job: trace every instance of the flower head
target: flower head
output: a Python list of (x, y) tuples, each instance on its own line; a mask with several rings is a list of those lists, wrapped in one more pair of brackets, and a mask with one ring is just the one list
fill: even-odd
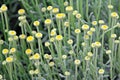
[(74, 62), (75, 65), (78, 65), (82, 62), (78, 59), (76, 59)]
[(61, 35), (57, 35), (55, 38), (56, 40), (61, 41), (63, 38), (63, 36)]
[(13, 62), (13, 57), (11, 56), (6, 58), (6, 62), (11, 63), (9, 62)]
[(78, 34), (81, 32), (80, 29), (75, 29), (75, 33)]
[(34, 26), (38, 27), (40, 24), (40, 22), (38, 21), (34, 21), (33, 24)]
[(3, 4), (0, 9), (2, 12), (6, 12), (8, 9), (6, 5), (4, 4)]
[(27, 42), (29, 42), (29, 43), (34, 41), (34, 37), (32, 36), (28, 36), (27, 38)]
[(105, 31), (106, 29), (107, 31), (108, 27), (107, 25), (103, 25), (102, 24), (101, 29)]
[(25, 14), (25, 10), (23, 9), (19, 9), (18, 12), (19, 15), (21, 15)]
[(8, 54), (9, 50), (7, 49), (3, 49), (2, 52), (4, 54)]
[(44, 23), (46, 24), (44, 25), (50, 25), (52, 23), (51, 19), (46, 19)]
[(82, 26), (83, 31), (84, 30), (88, 30), (89, 29), (89, 25), (85, 24), (83, 25)]
[(98, 73), (102, 75), (103, 73), (104, 75), (104, 69), (99, 69)]
[(35, 37), (38, 38), (42, 38), (43, 34), (39, 32), (35, 34)]

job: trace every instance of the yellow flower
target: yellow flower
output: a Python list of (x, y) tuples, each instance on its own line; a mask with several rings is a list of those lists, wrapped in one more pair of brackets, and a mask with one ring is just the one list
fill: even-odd
[(49, 42), (45, 42), (45, 46), (48, 47), (49, 47), (50, 43)]
[(80, 65), (81, 61), (78, 59), (77, 58), (74, 62), (75, 65)]
[(43, 34), (39, 32), (35, 34), (35, 37), (38, 38), (42, 38), (43, 35), (41, 35)]
[(33, 59), (36, 60), (40, 59), (40, 55), (41, 54), (37, 53), (33, 55)]
[(40, 73), (39, 69), (36, 69), (34, 72), (34, 74), (39, 74)]
[(49, 54), (44, 54), (44, 58), (46, 59), (49, 59)]
[(54, 8), (52, 6), (48, 6), (47, 9), (49, 11), (50, 11)]
[(70, 23), (66, 21), (65, 23), (64, 21), (64, 26), (67, 27), (71, 26), (68, 24)]
[(95, 32), (95, 28), (91, 27), (93, 28), (90, 28), (90, 31)]
[(102, 75), (103, 73), (104, 75), (104, 69), (99, 69), (98, 73)]
[(4, 41), (2, 40), (0, 40), (0, 45), (4, 44)]
[(26, 49), (25, 52), (28, 56), (29, 55), (33, 52), (31, 49)]
[(93, 54), (92, 52), (88, 52), (87, 54), (90, 58), (91, 56), (92, 58)]
[(86, 43), (84, 42), (82, 42), (82, 46), (85, 47), (86, 45)]
[(28, 36), (27, 38), (27, 42), (29, 42), (29, 43), (34, 41), (34, 37), (32, 36)]
[(92, 43), (91, 46), (93, 48), (95, 48), (95, 43)]
[(108, 5), (109, 10), (110, 9), (113, 9), (114, 6), (110, 4), (111, 5)]
[(52, 23), (51, 19), (46, 19), (44, 23), (46, 24), (44, 25), (50, 25)]
[(77, 19), (80, 19), (82, 17), (81, 14), (77, 13), (76, 16)]
[(29, 73), (31, 75), (35, 74), (34, 73), (34, 70), (30, 70)]
[(7, 57), (6, 60), (6, 62), (11, 63), (9, 62), (13, 62), (13, 57), (9, 56), (11, 57)]
[(91, 31), (87, 31), (87, 34), (90, 36), (92, 36), (93, 32)]
[(101, 43), (97, 41), (96, 40), (95, 45), (96, 47), (100, 47), (101, 45)]
[(92, 25), (96, 26), (97, 25), (97, 21), (92, 21)]
[(78, 34), (81, 32), (80, 29), (75, 29), (75, 33)]
[(52, 12), (55, 14), (59, 12), (59, 8), (53, 8)]
[(69, 12), (73, 11), (73, 7), (71, 6), (67, 6), (66, 9), (67, 12)]
[(73, 40), (71, 39), (70, 39), (66, 42), (71, 45), (73, 44)]
[(53, 36), (51, 39), (50, 37), (50, 42), (54, 42), (55, 38)]
[(49, 65), (51, 67), (52, 67), (56, 64), (54, 62), (50, 62)]
[(18, 37), (21, 39), (25, 39), (26, 37), (26, 35), (24, 34), (22, 34)]
[(12, 36), (11, 38), (10, 36), (8, 39), (9, 42), (12, 42), (13, 40)]
[(19, 15), (21, 15), (25, 14), (25, 10), (23, 9), (19, 9), (18, 12)]
[(0, 73), (0, 80), (2, 80), (3, 77)]
[(105, 31), (106, 29), (107, 31), (108, 27), (107, 25), (103, 25), (102, 24), (101, 29)]
[(64, 72), (65, 76), (69, 76), (70, 74), (70, 72), (66, 71), (65, 70), (65, 74)]
[(2, 52), (4, 54), (8, 54), (9, 50), (7, 49), (3, 49)]
[(2, 12), (6, 12), (8, 9), (6, 5), (4, 4), (3, 4), (0, 9)]
[(44, 7), (42, 7), (41, 11), (44, 12), (46, 12), (46, 8)]
[(57, 15), (56, 13), (56, 18), (59, 19), (63, 19), (65, 16), (65, 14), (63, 13), (58, 13)]
[(67, 57), (67, 55), (62, 55), (62, 59), (66, 59)]
[(114, 43), (119, 44), (120, 42), (119, 40), (115, 40)]
[(112, 12), (111, 15), (111, 17), (116, 18), (118, 18), (119, 17), (117, 12)]
[(104, 24), (104, 21), (103, 20), (99, 20), (99, 24)]
[(18, 36), (14, 36), (13, 39), (17, 41), (18, 40)]
[(85, 60), (88, 61), (90, 60), (90, 57), (89, 56), (85, 56)]
[(76, 11), (75, 9), (72, 14), (75, 15), (78, 13), (77, 9)]
[(10, 54), (12, 54), (16, 52), (16, 48), (11, 48), (10, 50)]
[(56, 34), (56, 31), (51, 31), (50, 35), (53, 36), (57, 35)]
[(19, 16), (18, 19), (20, 22), (21, 20), (23, 24), (26, 20), (26, 16)]
[(63, 39), (63, 36), (62, 35), (58, 35), (54, 38), (59, 41)]
[(68, 6), (68, 1), (65, 1), (64, 4), (64, 6)]
[(70, 55), (73, 55), (74, 53), (73, 49), (72, 51), (71, 49), (69, 52)]
[(83, 25), (82, 26), (83, 31), (84, 30), (88, 30), (89, 29), (89, 25), (85, 24)]
[(111, 34), (111, 38), (115, 39), (117, 36), (116, 34)]
[(40, 22), (38, 21), (34, 21), (33, 24), (34, 26), (38, 27), (40, 24)]
[(11, 30), (7, 33), (11, 36), (15, 36), (16, 35), (16, 31), (12, 30)]
[(87, 40), (89, 39), (89, 35), (84, 35), (84, 39)]
[(106, 50), (106, 54), (109, 54), (113, 51), (110, 50)]

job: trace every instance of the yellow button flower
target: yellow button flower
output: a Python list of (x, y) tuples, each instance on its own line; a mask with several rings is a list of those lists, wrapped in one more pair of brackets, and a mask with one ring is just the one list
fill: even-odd
[(54, 8), (52, 6), (48, 6), (47, 9), (49, 11), (50, 11)]
[(18, 12), (19, 15), (21, 15), (25, 14), (25, 10), (23, 9), (19, 9)]
[(107, 25), (103, 25), (102, 24), (101, 29), (105, 31), (106, 29), (107, 31), (108, 27)]
[(66, 59), (67, 57), (67, 55), (62, 55), (62, 59)]
[(97, 21), (92, 21), (92, 25), (96, 26), (97, 25)]
[(81, 32), (80, 29), (75, 29), (75, 33), (78, 34)]
[(29, 43), (34, 41), (34, 37), (32, 36), (28, 36), (27, 38), (27, 42), (29, 42)]
[(9, 62), (13, 62), (13, 57), (9, 56), (11, 57), (7, 57), (6, 60), (6, 62), (11, 63)]
[(36, 60), (40, 59), (40, 55), (41, 54), (37, 53), (33, 55), (33, 59)]
[(66, 71), (65, 70), (65, 74), (64, 72), (65, 76), (69, 76), (70, 74), (70, 72)]
[(112, 12), (111, 15), (111, 17), (116, 18), (118, 18), (119, 17), (117, 12)]
[(89, 25), (85, 24), (83, 25), (82, 26), (83, 31), (84, 30), (88, 30), (89, 29)]
[(76, 10), (74, 10), (72, 14), (74, 15), (78, 14), (78, 11)]
[(64, 21), (64, 26), (67, 27), (71, 26), (70, 25), (68, 21), (66, 21), (65, 23)]
[(102, 20), (97, 21), (100, 23), (98, 24), (104, 24), (104, 21)]
[(93, 28), (90, 28), (90, 31), (95, 32), (95, 28), (91, 27)]
[(116, 34), (111, 34), (111, 38), (115, 39), (117, 36)]
[(46, 8), (44, 7), (42, 7), (41, 11), (44, 12), (46, 12)]
[(0, 9), (2, 12), (6, 12), (8, 9), (6, 5), (4, 4), (3, 4)]
[(91, 31), (87, 31), (87, 34), (90, 36), (92, 36), (93, 32)]
[(34, 26), (38, 27), (40, 24), (40, 22), (38, 21), (34, 21), (33, 24)]
[(101, 43), (97, 41), (96, 40), (95, 45), (96, 47), (100, 47), (101, 45)]
[(56, 13), (56, 18), (59, 19), (63, 19), (65, 16), (65, 14), (63, 13), (58, 13), (57, 15)]
[(59, 8), (53, 8), (52, 13), (56, 14), (57, 13), (59, 12)]
[(25, 39), (26, 37), (26, 35), (24, 34), (22, 34), (18, 37), (21, 39)]
[(89, 56), (85, 56), (85, 60), (88, 61), (90, 60), (90, 57)]
[(45, 46), (48, 47), (49, 47), (50, 43), (49, 42), (45, 42)]
[(80, 65), (81, 61), (78, 59), (77, 58), (74, 62), (75, 65)]
[(73, 45), (73, 40), (71, 39), (70, 39), (66, 42), (71, 45), (72, 43)]
[(55, 36), (56, 35), (56, 31), (54, 31), (52, 30), (50, 34), (51, 36)]
[(61, 35), (57, 35), (55, 38), (56, 40), (61, 41), (63, 38), (63, 36)]
[(64, 6), (68, 6), (69, 2), (68, 4), (68, 1), (65, 1), (64, 4)]
[(76, 16), (77, 19), (80, 19), (82, 17), (81, 14), (77, 13)]
[(50, 25), (52, 23), (51, 19), (46, 19), (44, 23), (46, 24), (44, 25)]
[(73, 7), (71, 6), (67, 6), (66, 9), (67, 12), (69, 12), (73, 11)]
[(87, 54), (90, 58), (91, 56), (92, 58), (93, 54), (92, 52), (88, 52)]
[(110, 9), (113, 9), (114, 6), (110, 4), (111, 5), (108, 5), (109, 10)]
[(31, 49), (26, 49), (25, 52), (28, 56), (29, 55), (33, 52)]
[(106, 54), (109, 54), (113, 51), (110, 50), (106, 50)]
[(7, 49), (3, 49), (2, 52), (4, 54), (8, 54), (9, 50)]
[(35, 37), (38, 38), (42, 38), (43, 34), (39, 32), (35, 34)]
[(7, 33), (11, 36), (15, 36), (16, 35), (16, 31), (12, 30), (11, 30)]
[(0, 40), (0, 45), (4, 44), (4, 41), (2, 40)]
[(16, 52), (16, 48), (11, 48), (10, 50), (10, 54), (14, 54)]
[(103, 73), (104, 75), (104, 69), (99, 69), (98, 73), (102, 75)]
[(50, 37), (50, 42), (54, 42), (55, 40), (55, 38), (53, 36), (51, 39)]
[(51, 67), (52, 67), (56, 64), (54, 62), (50, 62), (49, 65)]

